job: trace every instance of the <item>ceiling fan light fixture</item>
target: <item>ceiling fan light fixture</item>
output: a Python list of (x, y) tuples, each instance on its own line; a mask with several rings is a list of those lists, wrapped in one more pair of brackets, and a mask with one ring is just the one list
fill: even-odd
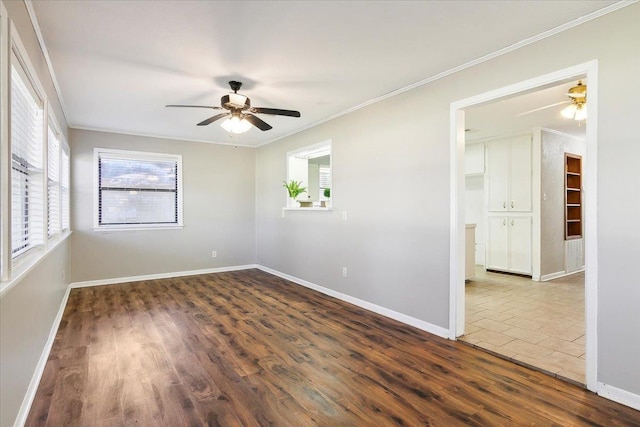
[(578, 81), (577, 85), (569, 89), (567, 95), (572, 98), (586, 98), (587, 86), (583, 84), (581, 80), (579, 81)]
[(578, 106), (578, 107), (575, 114), (574, 119), (575, 120), (579, 121), (586, 120), (587, 116), (587, 107), (584, 103)]
[(242, 108), (246, 105), (247, 97), (243, 95), (235, 93), (230, 93), (229, 96), (229, 100), (228, 104), (229, 104), (234, 107), (238, 108)]
[(248, 121), (243, 118), (239, 118), (238, 116), (234, 116), (226, 119), (221, 125), (225, 130), (231, 133), (238, 134), (244, 133), (250, 129), (252, 125)]
[(586, 120), (587, 116), (587, 107), (585, 102), (577, 102), (575, 101), (560, 112), (562, 116), (568, 119), (573, 119), (579, 121)]
[(573, 103), (572, 103), (561, 111), (562, 116), (568, 119), (573, 119), (575, 115), (578, 108), (577, 104)]

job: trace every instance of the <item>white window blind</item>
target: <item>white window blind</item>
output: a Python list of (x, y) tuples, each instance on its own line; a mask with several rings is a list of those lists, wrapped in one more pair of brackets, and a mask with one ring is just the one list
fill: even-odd
[(69, 188), (70, 178), (69, 155), (64, 146), (61, 151), (61, 224), (62, 230), (66, 230), (70, 229), (70, 209), (69, 198), (70, 186)]
[(43, 113), (42, 102), (37, 95), (30, 82), (14, 54), (14, 59), (11, 72), (11, 175), (11, 193), (12, 257), (14, 258), (34, 247), (43, 244), (44, 222), (43, 136)]
[(98, 226), (129, 225), (143, 226), (148, 225), (180, 225), (181, 219), (179, 190), (180, 156), (156, 155), (147, 153), (119, 152), (98, 152)]
[(52, 236), (61, 232), (61, 217), (60, 213), (61, 205), (60, 176), (60, 141), (58, 136), (51, 126), (48, 126), (48, 148), (47, 189), (47, 198), (48, 208), (47, 212), (48, 236)]

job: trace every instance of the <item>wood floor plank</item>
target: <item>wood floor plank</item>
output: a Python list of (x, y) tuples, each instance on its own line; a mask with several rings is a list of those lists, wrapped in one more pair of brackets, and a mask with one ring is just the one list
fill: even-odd
[(580, 388), (459, 343), (443, 339), (256, 270), (232, 272), (76, 289), (71, 292), (57, 335), (26, 425), (33, 426), (343, 426), (555, 425), (640, 426), (640, 412), (602, 398)]

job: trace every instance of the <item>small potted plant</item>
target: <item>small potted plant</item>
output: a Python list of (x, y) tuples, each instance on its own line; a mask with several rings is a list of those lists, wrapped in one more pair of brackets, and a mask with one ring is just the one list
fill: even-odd
[[(323, 192), (324, 197), (328, 199), (330, 199), (330, 188), (325, 188)], [(328, 205), (329, 200), (323, 201), (325, 200), (321, 201), (321, 207), (327, 207)]]
[(298, 181), (292, 180), (289, 182), (283, 181), (283, 187), (287, 189), (289, 197), (293, 200), (296, 201), (296, 197), (306, 191), (306, 187), (302, 187), (302, 181)]

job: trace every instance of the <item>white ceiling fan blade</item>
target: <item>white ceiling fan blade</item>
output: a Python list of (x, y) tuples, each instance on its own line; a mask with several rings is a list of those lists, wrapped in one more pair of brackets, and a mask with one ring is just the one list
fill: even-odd
[(568, 101), (563, 101), (548, 105), (541, 107), (517, 114), (516, 117), (518, 117), (549, 108), (560, 105), (565, 104), (572, 102), (571, 100), (566, 100)]

